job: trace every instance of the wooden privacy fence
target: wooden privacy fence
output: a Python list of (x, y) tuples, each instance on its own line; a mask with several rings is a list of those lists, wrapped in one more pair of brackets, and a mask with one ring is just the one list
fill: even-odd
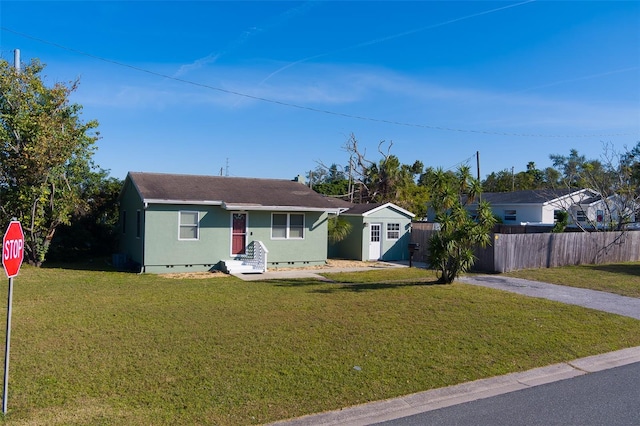
[[(506, 234), (492, 233), (492, 245), (482, 249), (478, 248), (475, 252), (477, 259), (473, 269), (478, 271), (495, 272), (508, 272), (516, 270), (534, 268), (545, 268), (569, 265), (586, 264), (596, 264), (631, 261), (640, 261), (640, 231), (628, 231), (626, 232), (580, 232), (558, 233)], [(414, 256), (415, 260), (425, 261), (428, 253), (428, 240), (435, 231), (431, 229), (426, 229), (418, 224), (413, 224), (411, 242), (420, 244), (420, 252)]]

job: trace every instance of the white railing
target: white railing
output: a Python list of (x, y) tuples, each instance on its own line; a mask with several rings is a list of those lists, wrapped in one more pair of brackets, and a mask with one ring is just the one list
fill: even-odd
[(255, 271), (266, 272), (267, 270), (267, 257), (268, 251), (265, 245), (260, 241), (252, 241), (249, 245), (247, 251), (247, 257), (243, 259), (243, 263), (247, 265), (251, 265)]

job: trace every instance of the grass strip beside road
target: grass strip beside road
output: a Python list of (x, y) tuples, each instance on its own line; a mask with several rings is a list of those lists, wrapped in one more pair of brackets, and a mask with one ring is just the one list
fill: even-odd
[(329, 274), (334, 283), (299, 280), (244, 282), (233, 277), (174, 280), (152, 275), (24, 267), (14, 283), (12, 345), (7, 424), (100, 424), (105, 425), (256, 424), (378, 400), (640, 345), (640, 321), (581, 308), (463, 284), (435, 285), (432, 272), (415, 269), (376, 270), (347, 275)]
[(630, 297), (640, 298), (640, 262), (624, 262), (611, 264), (595, 265), (580, 265), (551, 268), (534, 269), (510, 272), (502, 275), (568, 286), (598, 290)]

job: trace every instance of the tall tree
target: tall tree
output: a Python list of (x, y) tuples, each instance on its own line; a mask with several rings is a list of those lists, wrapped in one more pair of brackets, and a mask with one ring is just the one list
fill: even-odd
[[(392, 142), (381, 141), (378, 145), (378, 151), (382, 158), (377, 163), (366, 158), (366, 152), (360, 151), (356, 137), (352, 135), (344, 148), (350, 155), (350, 162), (349, 173), (354, 183), (352, 187), (354, 194), (353, 201), (357, 203), (382, 203), (391, 202), (410, 211), (415, 214), (418, 219), (426, 216), (426, 203), (429, 193), (427, 187), (418, 185), (418, 180), (422, 173), (424, 167), (422, 162), (416, 161), (410, 165), (401, 163), (398, 157), (391, 154)], [(382, 149), (386, 146), (386, 152)]]
[(94, 167), (92, 157), (98, 137), (96, 121), (83, 122), (81, 118), (81, 105), (70, 103), (69, 96), (78, 88), (78, 82), (60, 83), (47, 87), (41, 76), (44, 66), (36, 59), (18, 71), (5, 60), (0, 60), (0, 213), (5, 223), (15, 216), (21, 221), (25, 232), (25, 260), (32, 265), (41, 266), (53, 237), (60, 224), (68, 224), (71, 216), (82, 203), (80, 184)]
[(469, 166), (462, 166), (454, 175), (440, 170), (436, 171), (430, 206), (435, 212), (435, 221), (440, 224), (440, 230), (431, 238), (429, 246), (429, 261), (431, 268), (437, 271), (439, 281), (443, 283), (452, 283), (460, 274), (469, 270), (473, 265), (475, 261), (473, 250), (475, 246), (483, 247), (490, 243), (490, 233), (496, 221), (488, 203), (480, 200), (474, 219), (465, 207), (481, 195), (481, 185), (479, 181), (471, 176)]

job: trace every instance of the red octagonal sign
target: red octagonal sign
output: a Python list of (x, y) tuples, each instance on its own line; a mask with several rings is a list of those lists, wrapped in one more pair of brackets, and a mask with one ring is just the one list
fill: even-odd
[(11, 221), (3, 238), (2, 248), (2, 263), (8, 278), (15, 277), (18, 273), (24, 257), (24, 236), (21, 225), (19, 221)]

